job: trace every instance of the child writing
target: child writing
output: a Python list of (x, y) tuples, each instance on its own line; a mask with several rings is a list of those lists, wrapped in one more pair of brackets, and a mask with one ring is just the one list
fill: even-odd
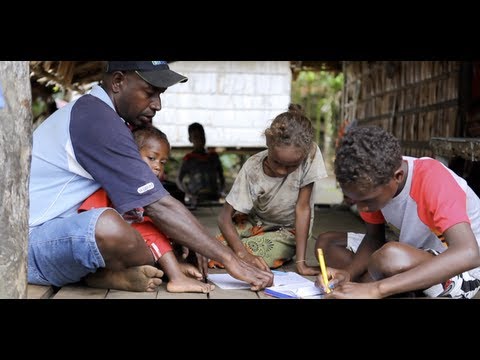
[[(207, 293), (214, 289), (214, 285), (208, 284), (201, 282), (202, 275), (193, 265), (185, 263), (179, 263), (176, 258), (169, 240), (165, 235), (158, 230), (150, 219), (145, 216), (143, 222), (130, 224), (141, 234), (151, 251), (155, 261), (168, 277), (169, 280), (166, 287), (168, 292), (196, 292)], [(139, 151), (142, 158), (150, 167), (156, 176), (160, 178), (164, 172), (165, 165), (169, 157), (170, 151), (170, 145), (165, 134), (156, 128), (152, 127), (147, 127), (138, 129), (133, 132), (134, 139), (139, 148)], [(83, 202), (78, 212), (94, 208), (113, 206), (108, 198), (106, 192), (102, 189), (98, 190)], [(94, 287), (103, 287), (100, 280), (89, 280), (87, 284)], [(138, 212), (143, 214), (143, 209), (137, 209)]]
[(205, 148), (206, 140), (204, 128), (201, 124), (196, 122), (189, 125), (188, 130), (189, 140), (193, 145), (193, 150), (184, 156), (183, 161), (178, 173), (177, 180), (177, 185), (186, 195), (190, 201), (189, 206), (194, 209), (198, 203), (204, 201), (217, 201), (223, 196), (225, 188), (225, 180), (223, 172), (223, 168), (218, 155), (215, 151), (211, 150), (207, 151)]
[[(356, 203), (361, 216), (366, 223), (366, 233), (354, 254), (346, 248), (348, 239), (346, 234), (334, 233), (319, 238), (316, 247), (323, 248), (326, 258), (328, 276), (336, 286), (328, 297), (341, 298), (380, 298), (421, 289), (426, 296), (433, 297), (472, 298), (480, 288), (480, 200), (464, 180), (438, 161), (430, 158), (417, 158), (402, 156), (399, 141), (393, 135), (378, 127), (358, 127), (350, 129), (342, 140), (336, 154), (335, 175), (345, 195)], [(385, 241), (385, 225), (389, 226), (398, 237), (397, 241)], [(342, 270), (334, 267), (343, 262)], [(324, 285), (320, 276), (316, 282)]]
[[(311, 122), (303, 113), (299, 105), (290, 104), (288, 111), (277, 116), (265, 131), (267, 149), (250, 157), (245, 163), (236, 178), (218, 218), (218, 223), (221, 233), (216, 239), (223, 240), (244, 260), (262, 269), (277, 268), (290, 259), (296, 254), (296, 268), (299, 273), (305, 275), (314, 275), (319, 273), (318, 266), (308, 267), (305, 261), (307, 242), (310, 239), (314, 213), (312, 192), (316, 181), (327, 176), (323, 158), (318, 145), (314, 143), (314, 132)], [(217, 263), (209, 262), (211, 267)]]

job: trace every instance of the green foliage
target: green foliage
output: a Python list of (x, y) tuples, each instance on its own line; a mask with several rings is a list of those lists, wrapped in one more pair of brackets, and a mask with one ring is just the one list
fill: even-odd
[(311, 71), (301, 71), (296, 79), (292, 83), (292, 102), (301, 104), (304, 109), (307, 116), (311, 119), (315, 129), (316, 135), (316, 141), (321, 149), (327, 164), (327, 168), (331, 169), (334, 142), (332, 140), (337, 131), (338, 124), (340, 123), (340, 101), (343, 87), (344, 79), (343, 73), (336, 74), (329, 72), (321, 71), (317, 72)]
[(230, 190), (231, 187), (243, 164), (246, 159), (245, 156), (240, 155), (235, 153), (222, 153), (220, 156), (220, 160), (222, 164), (226, 185), (226, 191)]
[(34, 119), (35, 119), (42, 114), (47, 111), (47, 106), (46, 102), (42, 99), (40, 98), (38, 98), (32, 101), (32, 114)]

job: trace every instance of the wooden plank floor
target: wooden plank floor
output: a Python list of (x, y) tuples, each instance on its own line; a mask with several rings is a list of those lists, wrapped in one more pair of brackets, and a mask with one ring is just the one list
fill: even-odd
[[(265, 295), (263, 291), (255, 292), (248, 290), (226, 290), (216, 287), (215, 290), (208, 294), (188, 293), (167, 293), (165, 284), (161, 285), (158, 291), (154, 292), (135, 292), (121, 291), (109, 289), (97, 289), (74, 284), (65, 286), (58, 290), (48, 286), (28, 285), (27, 294), (27, 299), (275, 299), (267, 295)], [(335, 230), (340, 230), (363, 231), (363, 225), (359, 219), (352, 212), (335, 210), (328, 208), (317, 208), (316, 211), (313, 233), (317, 234), (324, 231)], [(208, 230), (213, 237), (218, 232), (217, 225), (217, 217), (220, 207), (200, 207), (192, 211), (196, 217)], [(307, 255), (307, 264), (314, 266), (318, 265), (313, 253), (314, 243), (312, 242), (308, 244)], [(295, 271), (295, 265), (293, 261), (276, 270), (291, 271)], [(209, 273), (224, 273), (224, 270), (216, 269), (210, 269)], [(315, 277), (306, 277), (312, 280)]]
[[(109, 289), (97, 289), (75, 284), (62, 287), (56, 293), (52, 287), (48, 286), (28, 285), (27, 294), (28, 299), (205, 299), (275, 299), (261, 291), (256, 292), (248, 290), (225, 290), (218, 287), (213, 291), (208, 294), (192, 293), (173, 293), (167, 292), (165, 284), (162, 284), (157, 292), (132, 292)], [(209, 274), (226, 273), (223, 269), (209, 269)], [(276, 270), (290, 271), (294, 271), (294, 266), (290, 265)], [(315, 277), (307, 276), (310, 279), (314, 281)]]

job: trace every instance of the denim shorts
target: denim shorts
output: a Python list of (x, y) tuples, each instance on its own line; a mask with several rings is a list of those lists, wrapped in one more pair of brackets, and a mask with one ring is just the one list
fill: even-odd
[(99, 268), (105, 267), (105, 262), (97, 246), (95, 238), (95, 229), (97, 221), (101, 214), (109, 208), (99, 208), (83, 212), (77, 215), (65, 218), (59, 218), (51, 220), (30, 230), (28, 248), (28, 282), (32, 284), (62, 286), (69, 283), (77, 282), (90, 273), (94, 272)]

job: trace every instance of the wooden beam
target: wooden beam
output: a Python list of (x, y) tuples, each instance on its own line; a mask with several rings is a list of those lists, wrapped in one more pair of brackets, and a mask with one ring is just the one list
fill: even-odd
[(449, 158), (453, 157), (458, 156), (464, 159), (472, 161), (480, 161), (480, 138), (456, 138), (450, 137), (446, 138), (434, 137), (430, 141), (430, 145), (432, 148), (435, 155), (444, 157)]

